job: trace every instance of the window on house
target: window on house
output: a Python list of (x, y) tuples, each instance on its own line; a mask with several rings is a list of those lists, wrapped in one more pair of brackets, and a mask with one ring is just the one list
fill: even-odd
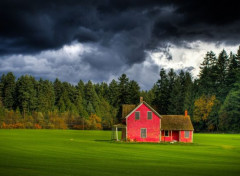
[(141, 138), (146, 138), (147, 136), (147, 129), (146, 128), (142, 128), (141, 131)]
[(185, 136), (184, 134), (185, 138), (189, 138), (190, 134), (189, 131), (185, 131)]
[(147, 112), (147, 117), (148, 119), (152, 119), (152, 112), (150, 111)]
[(140, 118), (140, 113), (141, 112), (137, 111), (135, 113), (135, 120), (139, 120)]
[(169, 131), (165, 131), (164, 136), (167, 137), (169, 136)]

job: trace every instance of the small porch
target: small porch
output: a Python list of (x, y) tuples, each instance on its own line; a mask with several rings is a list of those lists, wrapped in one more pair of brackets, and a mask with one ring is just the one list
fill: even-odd
[(179, 141), (180, 137), (180, 131), (178, 130), (161, 130), (161, 141), (164, 142), (170, 142), (174, 141), (179, 142), (180, 140)]
[(122, 124), (116, 124), (112, 126), (112, 131), (111, 140), (119, 141), (120, 140), (125, 141), (126, 139), (126, 125)]
[(161, 142), (193, 142), (193, 130), (161, 130)]

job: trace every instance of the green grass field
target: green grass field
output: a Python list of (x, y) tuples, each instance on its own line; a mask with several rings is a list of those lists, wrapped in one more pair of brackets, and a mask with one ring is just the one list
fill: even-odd
[(17, 176), (60, 176), (91, 175), (98, 176), (103, 175), (107, 176), (124, 175), (128, 176), (133, 175), (139, 176), (144, 175), (148, 176), (159, 175), (165, 176), (172, 175), (187, 175), (192, 176), (205, 175), (225, 175), (229, 176), (240, 175), (240, 135), (234, 134), (194, 134), (194, 144), (155, 144), (129, 143), (113, 142), (109, 141), (111, 135), (111, 131), (84, 131), (62, 130), (0, 130), (0, 176), (8, 176), (12, 175)]

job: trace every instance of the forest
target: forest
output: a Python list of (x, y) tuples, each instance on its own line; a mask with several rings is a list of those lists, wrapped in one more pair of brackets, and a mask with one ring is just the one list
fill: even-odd
[(200, 67), (198, 78), (194, 78), (189, 71), (178, 71), (161, 69), (158, 80), (150, 90), (142, 90), (136, 81), (129, 79), (126, 74), (122, 74), (117, 80), (113, 80), (108, 84), (104, 82), (95, 84), (91, 81), (85, 82), (81, 80), (75, 85), (55, 79), (54, 82), (42, 79), (37, 79), (30, 75), (23, 75), (17, 78), (12, 72), (6, 74), (2, 74), (0, 80), (0, 128), (55, 129), (111, 129), (112, 125), (122, 121), (122, 104), (138, 104), (141, 95), (146, 102), (152, 106), (161, 114), (184, 114), (184, 110), (187, 110), (192, 120), (195, 132), (240, 132), (240, 47), (236, 54), (228, 53), (224, 49), (217, 55), (212, 51), (207, 52)]

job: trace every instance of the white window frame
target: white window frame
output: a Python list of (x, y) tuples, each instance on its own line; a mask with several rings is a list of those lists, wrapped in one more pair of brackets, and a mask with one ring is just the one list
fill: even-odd
[[(152, 111), (147, 111), (147, 119), (150, 120), (152, 119)], [(151, 113), (151, 118), (148, 117), (148, 113)]]
[[(140, 120), (140, 111), (135, 111), (135, 120), (139, 120)], [(136, 113), (139, 113), (139, 118), (137, 119), (136, 118)]]
[[(190, 138), (190, 131), (184, 131), (184, 138)], [(188, 137), (186, 137), (186, 132), (188, 132)]]
[[(140, 131), (140, 137), (144, 139), (147, 138), (147, 128), (141, 128)], [(146, 131), (146, 136), (144, 137), (142, 137), (142, 129), (145, 129)]]
[[(169, 137), (169, 130), (164, 130), (164, 136), (167, 137)], [(166, 133), (165, 132), (168, 131), (168, 135), (165, 135)]]

